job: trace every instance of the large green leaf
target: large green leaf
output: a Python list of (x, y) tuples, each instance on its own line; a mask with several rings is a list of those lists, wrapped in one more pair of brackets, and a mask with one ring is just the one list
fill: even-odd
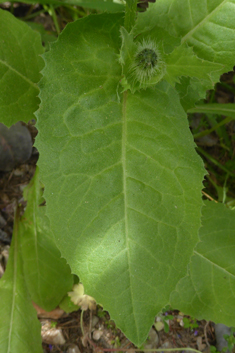
[(43, 53), (40, 35), (31, 29), (21, 21), (17, 19), (7, 11), (0, 10), (0, 36), (1, 40), (0, 61), (0, 121), (9, 127), (18, 121), (22, 121), (27, 122), (35, 117), (33, 113), (37, 110), (39, 103), (38, 95), (39, 91), (37, 84), (40, 78), (40, 71), (43, 66), (43, 60), (39, 55)]
[(171, 292), (180, 278), (185, 275), (188, 262), (198, 238), (201, 212), (201, 183), (204, 173), (202, 162), (195, 152), (193, 140), (188, 127), (187, 119), (176, 92), (166, 81), (135, 94), (128, 92), (120, 93), (118, 84), (121, 77), (121, 68), (117, 60), (121, 42), (119, 30), (122, 20), (120, 15), (100, 15), (88, 17), (68, 25), (50, 51), (44, 55), (46, 63), (41, 84), (41, 106), (37, 115), (39, 132), (37, 143), (40, 153), (39, 163), (45, 185), (45, 195), (47, 202), (47, 212), (59, 248), (74, 272), (79, 276), (85, 287), (85, 291), (103, 305), (130, 340), (139, 345), (145, 340), (155, 315), (168, 301)]
[(31, 297), (33, 301), (47, 311), (54, 309), (69, 290), (71, 290), (73, 283), (73, 278), (69, 267), (64, 259), (62, 259), (59, 251), (54, 243), (53, 235), (51, 231), (47, 217), (45, 215), (45, 206), (40, 207), (41, 189), (38, 170), (36, 170), (34, 177), (24, 191), (24, 195), (27, 200), (27, 207), (19, 225), (19, 231), (21, 235), (21, 244), (24, 267), (25, 280)]
[(9, 258), (6, 271), (0, 281), (0, 296), (1, 300), (0, 313), (0, 351), (6, 353), (14, 353), (18, 352), (31, 353), (42, 353), (41, 334), (41, 326), (37, 318), (36, 311), (33, 306), (25, 283), (21, 253), (21, 247), (19, 239), (19, 215), (15, 216), (14, 233), (9, 254)]
[(225, 205), (207, 201), (203, 208), (202, 227), (200, 230), (200, 241), (197, 245), (191, 260), (189, 271), (189, 275), (179, 281), (175, 292), (172, 293), (171, 300), (171, 304), (185, 313), (193, 316), (199, 319), (211, 320), (217, 323), (222, 322), (229, 326), (235, 326), (234, 309), (235, 311), (235, 268), (234, 261), (235, 239), (235, 211), (228, 209)]

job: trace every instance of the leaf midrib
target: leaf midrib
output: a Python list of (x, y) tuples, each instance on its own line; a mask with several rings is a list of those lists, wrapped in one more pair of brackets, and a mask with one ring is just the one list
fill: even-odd
[[(124, 204), (124, 210), (125, 232), (126, 244), (128, 263), (128, 267), (129, 277), (130, 287), (131, 301), (133, 306), (133, 294), (131, 285), (130, 260), (129, 245), (128, 228), (128, 224), (127, 207), (128, 209), (127, 200), (127, 193), (126, 178), (127, 180), (126, 171), (126, 158), (127, 136), (127, 119), (126, 108), (128, 93), (128, 91), (125, 91), (123, 95), (122, 116), (122, 155), (123, 177), (123, 182)], [(133, 316), (135, 323), (136, 329), (138, 329), (138, 327), (134, 313), (134, 309), (133, 311)]]

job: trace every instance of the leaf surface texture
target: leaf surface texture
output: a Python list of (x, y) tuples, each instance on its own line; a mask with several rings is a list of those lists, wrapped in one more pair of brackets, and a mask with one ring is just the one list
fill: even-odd
[(37, 318), (37, 314), (32, 304), (26, 285), (23, 272), (23, 267), (18, 227), (19, 223), (19, 218), (15, 217), (14, 232), (9, 254), (9, 258), (6, 270), (0, 281), (0, 296), (2, 305), (0, 307), (0, 351), (6, 353), (24, 352), (27, 353), (42, 353), (41, 334), (41, 326)]
[(34, 302), (48, 312), (52, 310), (57, 306), (68, 291), (72, 289), (73, 283), (73, 278), (69, 267), (64, 259), (62, 259), (59, 251), (54, 242), (54, 238), (50, 228), (49, 221), (45, 214), (46, 206), (40, 206), (40, 203), (43, 202), (41, 187), (39, 180), (39, 171), (37, 169), (33, 178), (24, 193), (24, 197), (27, 201), (27, 207), (19, 225), (19, 231), (21, 235), (21, 244), (23, 260), (23, 264), (25, 279), (31, 297)]
[(39, 55), (43, 53), (43, 48), (41, 42), (40, 35), (31, 29), (24, 23), (16, 18), (7, 11), (0, 10), (0, 31), (1, 41), (0, 64), (0, 89), (1, 93), (0, 102), (0, 110), (1, 122), (9, 127), (19, 121), (27, 122), (35, 117), (33, 113), (38, 109), (39, 101), (38, 97), (39, 90), (37, 84), (41, 77), (39, 73), (43, 66), (43, 60)]

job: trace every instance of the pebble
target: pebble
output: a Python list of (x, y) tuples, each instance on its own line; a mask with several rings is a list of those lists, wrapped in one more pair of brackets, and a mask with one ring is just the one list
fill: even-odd
[(10, 240), (7, 233), (4, 231), (0, 229), (0, 241), (4, 242), (5, 243), (10, 244)]
[(3, 228), (6, 224), (7, 223), (3, 216), (0, 214), (0, 228)]
[(92, 319), (92, 328), (93, 328), (97, 325), (99, 321), (99, 317), (95, 316), (93, 316)]
[(103, 331), (99, 330), (95, 330), (93, 333), (93, 339), (96, 341), (98, 341), (101, 337), (103, 335)]
[(41, 333), (42, 341), (45, 343), (55, 345), (59, 344), (63, 344), (66, 342), (61, 329), (58, 329), (54, 327), (51, 327), (51, 324), (49, 320), (45, 320), (40, 323), (42, 324)]
[(159, 343), (159, 337), (157, 332), (152, 327), (149, 333), (148, 338), (145, 344), (144, 345), (144, 349), (147, 349), (145, 350), (147, 351), (143, 350), (147, 353), (148, 348), (149, 349), (152, 349), (157, 348), (157, 347)]
[(77, 345), (72, 345), (68, 348), (67, 353), (81, 353)]
[[(217, 350), (221, 352), (223, 348), (228, 346), (228, 342), (224, 339), (224, 335), (230, 335), (231, 333), (231, 328), (223, 324), (216, 324), (215, 327), (216, 345)], [(227, 350), (226, 353), (229, 353), (229, 350)]]

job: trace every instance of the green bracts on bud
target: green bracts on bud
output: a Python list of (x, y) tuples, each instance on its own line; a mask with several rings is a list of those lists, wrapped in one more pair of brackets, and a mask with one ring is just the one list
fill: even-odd
[(165, 74), (165, 66), (163, 50), (153, 39), (149, 38), (141, 40), (134, 41), (133, 35), (128, 33), (124, 28), (121, 28), (121, 34), (123, 42), (122, 46), (119, 60), (123, 67), (123, 73), (124, 77), (121, 83), (125, 90), (130, 89), (132, 93), (140, 89), (144, 89), (151, 85), (155, 84), (161, 80)]

